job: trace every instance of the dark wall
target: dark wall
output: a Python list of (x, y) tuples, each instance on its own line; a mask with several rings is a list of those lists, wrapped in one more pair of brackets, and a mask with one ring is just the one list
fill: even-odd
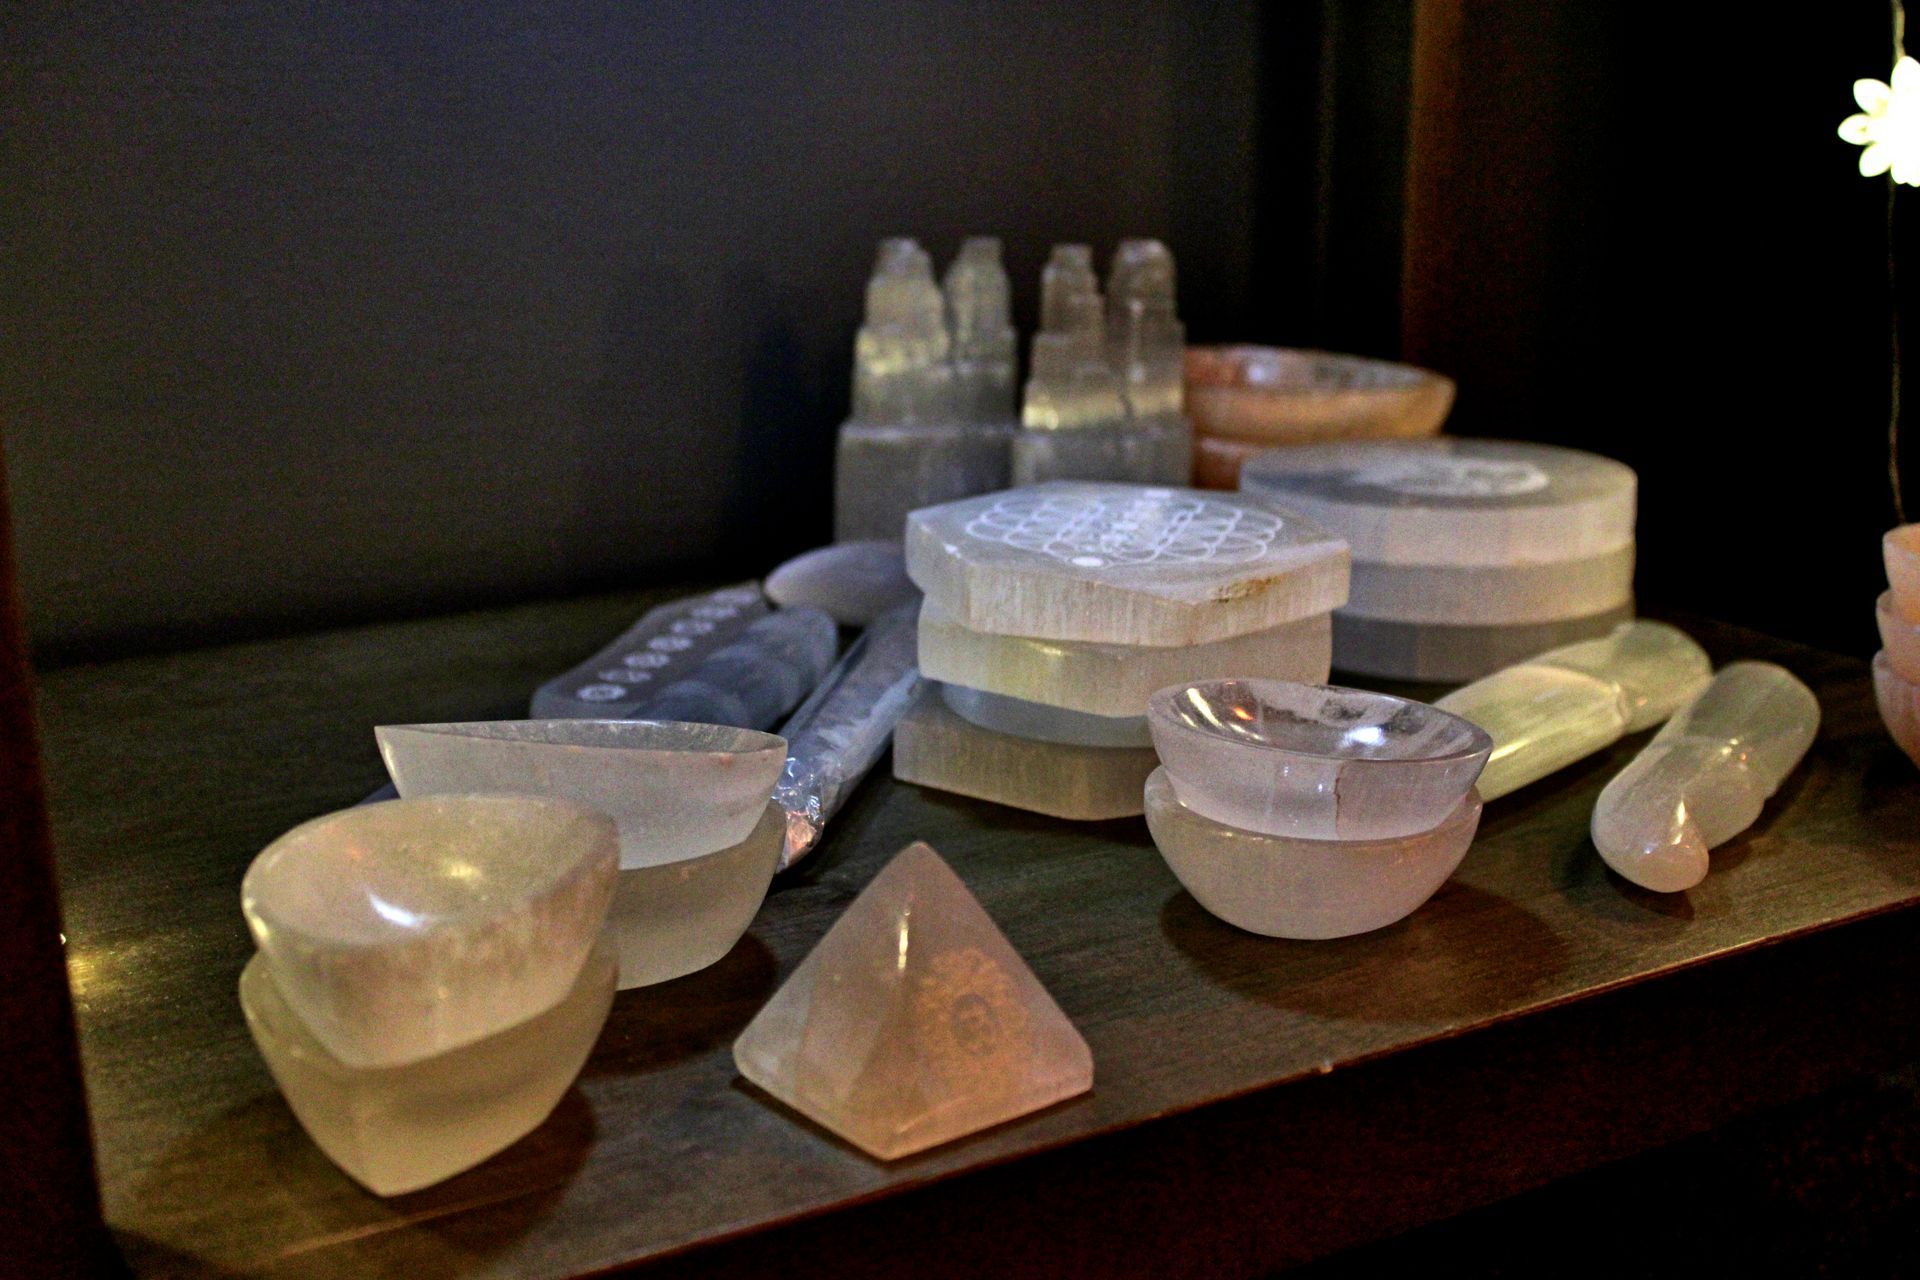
[(1261, 18), (1254, 4), (807, 3), (557, 6), (497, 0), (477, 5), (125, 4), (6, 10), (0, 140), (1, 381), (23, 586), (39, 652), (55, 657), (532, 595), (681, 572), (751, 572), (828, 535), (831, 432), (845, 411), (851, 338), (876, 238), (915, 233), (942, 261), (970, 231), (1005, 235), (1025, 324), (1048, 243), (1156, 234), (1174, 245), (1196, 335), (1238, 335), (1248, 327)]

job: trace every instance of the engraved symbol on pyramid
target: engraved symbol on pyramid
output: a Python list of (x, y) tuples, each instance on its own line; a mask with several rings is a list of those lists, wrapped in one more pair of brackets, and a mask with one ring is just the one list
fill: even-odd
[(1550, 483), (1547, 473), (1531, 463), (1458, 458), (1406, 459), (1357, 472), (1354, 482), (1417, 496), (1472, 498), (1506, 497), (1536, 492)]
[(897, 855), (851, 905), (737, 1039), (733, 1057), (743, 1076), (779, 1101), (877, 1158), (895, 1159), (1040, 1110), (1092, 1088), (1092, 1059), (1085, 1042), (966, 887), (932, 848), (917, 842)]
[(966, 527), (968, 536), (1040, 553), (1077, 567), (1148, 564), (1158, 561), (1231, 564), (1254, 560), (1268, 548), (1283, 525), (1279, 517), (1164, 489), (1150, 489), (1122, 495), (1039, 493), (1011, 493), (972, 519)]

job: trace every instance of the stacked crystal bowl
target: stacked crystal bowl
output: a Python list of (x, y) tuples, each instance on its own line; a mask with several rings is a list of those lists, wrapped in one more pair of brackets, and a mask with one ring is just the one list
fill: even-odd
[(1148, 719), (1162, 765), (1146, 782), (1145, 803), (1149, 827), (1170, 868), (1203, 907), (1230, 923), (1261, 935), (1326, 940), (1392, 925), (1423, 904), (1458, 867), (1477, 829), (1482, 804), (1473, 787), (1494, 745), (1488, 734), (1460, 717), (1419, 702), (1349, 689), (1276, 680), (1228, 678), (1177, 685), (1153, 694)]
[(604, 1023), (615, 991), (617, 960), (599, 935), (615, 889), (619, 843), (612, 819), (565, 801), (536, 797), (467, 795), (373, 804), (316, 819), (286, 834), (258, 855), (243, 879), (242, 908), (258, 950), (240, 977), (240, 1001), (252, 1036), (297, 1118), (328, 1157), (376, 1194), (394, 1195), (438, 1182), (507, 1147), (542, 1122), (577, 1075)]
[(1094, 820), (1141, 814), (1145, 782), (1157, 764), (1146, 708), (1152, 691), (1176, 682), (1247, 672), (1283, 679), (1322, 680), (1329, 664), (1329, 612), (1347, 598), (1346, 546), (1326, 531), (1258, 497), (1126, 484), (1052, 482), (915, 511), (909, 518), (906, 551), (909, 576), (924, 593), (917, 646), (925, 687), (894, 733), (894, 771), (901, 780), (1064, 818)]
[(1474, 679), (1542, 650), (1604, 634), (1631, 615), (1637, 482), (1633, 470), (1613, 460), (1570, 449), (1505, 441), (1441, 438), (1421, 441), (1347, 443), (1269, 451), (1251, 460), (1240, 475), (1243, 493), (1259, 494), (1320, 523), (1349, 541), (1353, 558), (1351, 599), (1334, 617), (1334, 667), (1344, 671), (1387, 678), (1455, 682)]
[(1347, 440), (1424, 438), (1437, 434), (1453, 403), (1456, 384), (1442, 375), (1411, 366), (1319, 351), (1241, 345), (1187, 348), (1185, 362), (1185, 397), (1194, 426), (1194, 483), (1201, 488), (1234, 490), (1245, 462), (1272, 447)]
[(1873, 658), (1872, 670), (1879, 710), (1889, 732), (1908, 755), (1920, 764), (1920, 524), (1907, 524), (1889, 532), (1883, 538), (1883, 555), (1890, 587), (1878, 598), (1877, 621), (1883, 647)]

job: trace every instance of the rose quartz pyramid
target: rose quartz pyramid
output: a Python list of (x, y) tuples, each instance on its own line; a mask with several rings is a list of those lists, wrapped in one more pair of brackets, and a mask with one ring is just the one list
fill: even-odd
[(916, 842), (894, 858), (853, 903), (735, 1042), (734, 1059), (743, 1076), (782, 1102), (877, 1158), (898, 1158), (1025, 1115), (1091, 1089), (1093, 1064), (1087, 1045), (969, 891), (932, 848)]

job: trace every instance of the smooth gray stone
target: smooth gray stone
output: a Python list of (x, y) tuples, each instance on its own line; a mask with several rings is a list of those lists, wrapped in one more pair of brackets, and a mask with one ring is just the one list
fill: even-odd
[(838, 647), (838, 628), (830, 616), (813, 608), (777, 610), (758, 621), (733, 643), (711, 654), (691, 675), (648, 702), (635, 718), (687, 721), (768, 730), (802, 701), (832, 666)]
[(1181, 415), (1095, 427), (1053, 430), (1023, 429), (1014, 435), (1011, 448), (1011, 483), (1020, 486), (1056, 479), (1096, 480), (1186, 486), (1192, 475), (1192, 430), (1190, 422)]
[(896, 541), (870, 540), (837, 543), (801, 554), (777, 567), (766, 579), (765, 590), (770, 598), (783, 607), (812, 607), (825, 611), (843, 626), (865, 627), (895, 608), (918, 601), (920, 593), (907, 576), (901, 545)]
[(1010, 473), (1009, 446), (1015, 424), (875, 425), (849, 422), (840, 429), (835, 458), (835, 541), (881, 540), (901, 542), (906, 515), (912, 510), (1007, 487)]
[(707, 656), (739, 637), (752, 624), (769, 612), (756, 584), (746, 583), (672, 602), (650, 610), (615, 640), (566, 673), (542, 684), (531, 697), (531, 719), (616, 719), (636, 717), (657, 693), (690, 676)]

